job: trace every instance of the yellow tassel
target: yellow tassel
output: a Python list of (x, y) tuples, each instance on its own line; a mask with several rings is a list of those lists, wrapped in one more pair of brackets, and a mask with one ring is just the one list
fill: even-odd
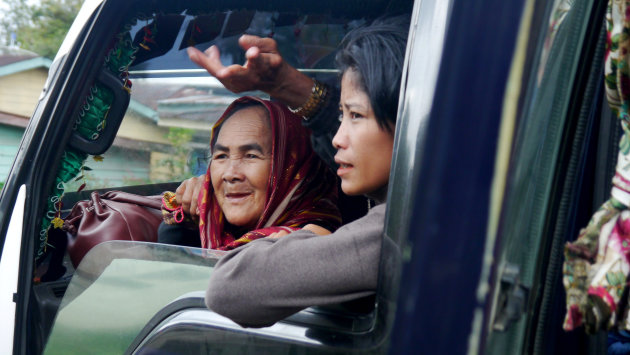
[(62, 227), (64, 223), (63, 219), (59, 218), (60, 217), (55, 217), (51, 222), (54, 227), (58, 229)]

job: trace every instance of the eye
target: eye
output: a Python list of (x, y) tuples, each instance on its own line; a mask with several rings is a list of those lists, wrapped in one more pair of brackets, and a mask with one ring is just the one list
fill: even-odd
[(247, 153), (243, 156), (247, 159), (259, 159), (262, 157), (259, 154), (255, 153)]
[(225, 153), (216, 153), (212, 155), (212, 160), (223, 160), (228, 158), (228, 155)]
[(365, 117), (365, 116), (359, 113), (355, 112), (350, 112), (350, 116), (352, 120), (360, 119)]

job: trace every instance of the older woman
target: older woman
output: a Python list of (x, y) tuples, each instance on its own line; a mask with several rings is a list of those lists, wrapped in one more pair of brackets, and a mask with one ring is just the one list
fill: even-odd
[[(176, 244), (199, 245), (204, 248), (227, 250), (236, 248), (250, 241), (271, 235), (278, 232), (291, 232), (310, 224), (318, 226), (308, 228), (331, 231), (336, 229), (341, 222), (336, 204), (337, 192), (335, 177), (314, 153), (308, 144), (310, 134), (284, 105), (252, 97), (242, 97), (231, 104), (213, 127), (210, 144), (211, 160), (198, 193), (199, 233), (187, 233), (188, 241), (182, 240)], [(160, 228), (159, 242), (174, 242), (168, 239), (174, 232), (163, 224)], [(180, 219), (183, 208), (172, 209), (175, 213), (168, 221), (175, 222)]]
[[(367, 195), (379, 203), (365, 217), (343, 226), (329, 236), (319, 237), (307, 230), (296, 231), (287, 236), (275, 239), (265, 238), (228, 253), (215, 266), (206, 295), (206, 302), (209, 308), (245, 326), (267, 326), (307, 306), (332, 304), (356, 299), (373, 294), (376, 290), (381, 248), (390, 246), (382, 241), (386, 195), (392, 155), (397, 107), (408, 25), (399, 19), (389, 19), (349, 32), (343, 41), (337, 59), (342, 75), (339, 105), (340, 123), (331, 145), (337, 151), (333, 158), (338, 165), (337, 173), (341, 179), (343, 192), (353, 195)], [(213, 47), (204, 54), (194, 49), (189, 50), (189, 57), (225, 83), (239, 82), (240, 87), (231, 87), (235, 90), (250, 88), (245, 83), (268, 92), (299, 111), (310, 98), (307, 84), (313, 82), (288, 66), (278, 54), (273, 40), (243, 36), (240, 43), (247, 51), (248, 64), (241, 66), (222, 67), (218, 59), (218, 51)], [(317, 132), (315, 142), (322, 142), (333, 134), (325, 131), (333, 126), (334, 118), (324, 110), (324, 116), (309, 117), (308, 125)], [(269, 85), (269, 73), (275, 73), (276, 77), (286, 81)], [(326, 156), (327, 150), (320, 147), (317, 151)], [(301, 102), (290, 97), (302, 97)], [(310, 126), (317, 121), (317, 127)]]

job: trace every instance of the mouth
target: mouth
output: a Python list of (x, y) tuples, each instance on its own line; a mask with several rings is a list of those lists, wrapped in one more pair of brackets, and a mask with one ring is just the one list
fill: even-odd
[(338, 176), (341, 177), (346, 174), (350, 172), (354, 167), (352, 164), (346, 162), (339, 159), (335, 159), (335, 161), (339, 166), (337, 173)]
[(252, 194), (249, 192), (229, 192), (231, 193), (226, 193), (225, 196), (228, 201), (234, 202), (238, 202), (243, 200)]

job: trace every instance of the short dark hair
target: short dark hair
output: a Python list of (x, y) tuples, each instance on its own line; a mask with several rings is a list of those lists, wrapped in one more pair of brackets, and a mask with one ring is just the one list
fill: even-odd
[(378, 123), (381, 128), (390, 132), (396, 121), (402, 72), (409, 26), (409, 18), (405, 16), (392, 17), (376, 19), (372, 24), (354, 29), (347, 33), (340, 45), (340, 49), (336, 56), (337, 67), (343, 75), (347, 70), (354, 70), (358, 75), (359, 85), (367, 94)]

